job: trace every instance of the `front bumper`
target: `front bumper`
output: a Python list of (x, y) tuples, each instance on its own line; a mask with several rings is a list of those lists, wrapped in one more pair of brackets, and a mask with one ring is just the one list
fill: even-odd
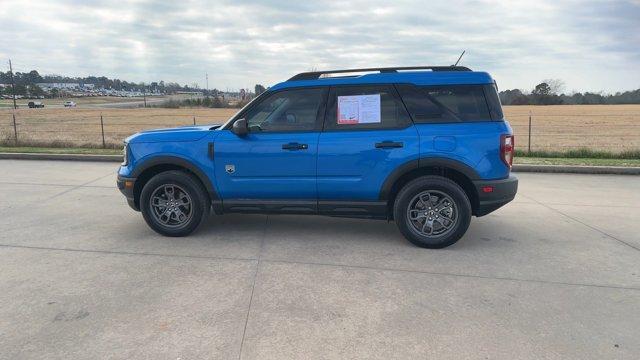
[(126, 177), (119, 175), (117, 177), (117, 186), (120, 191), (125, 195), (128, 204), (133, 210), (138, 211), (140, 210), (138, 206), (135, 201), (134, 189), (136, 178)]
[(496, 210), (514, 199), (517, 192), (518, 184), (518, 178), (511, 174), (508, 178), (499, 180), (482, 180), (473, 182), (478, 195), (478, 201), (477, 206), (474, 212), (474, 215), (479, 216), (484, 216)]

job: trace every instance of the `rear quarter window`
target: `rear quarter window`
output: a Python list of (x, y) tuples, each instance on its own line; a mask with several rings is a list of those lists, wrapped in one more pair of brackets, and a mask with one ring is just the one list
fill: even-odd
[[(415, 123), (476, 122), (498, 120), (502, 120), (502, 112), (494, 85), (450, 85), (428, 86), (418, 86), (406, 84), (397, 85), (398, 90), (405, 105)], [(490, 96), (486, 96), (487, 91), (491, 92)]]

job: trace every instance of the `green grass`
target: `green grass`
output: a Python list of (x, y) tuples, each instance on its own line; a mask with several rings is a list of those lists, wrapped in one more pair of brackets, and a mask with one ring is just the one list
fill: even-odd
[(111, 155), (121, 155), (123, 150), (117, 149), (106, 149), (84, 148), (57, 148), (35, 147), (4, 147), (0, 146), (0, 152), (5, 153), (42, 153), (65, 154), (88, 154)]
[(549, 165), (570, 165), (593, 166), (613, 166), (636, 167), (640, 167), (640, 159), (624, 159), (580, 158), (560, 158), (538, 157), (520, 157), (517, 156), (513, 159), (515, 164)]
[(594, 150), (586, 148), (580, 148), (576, 149), (561, 151), (533, 150), (529, 153), (523, 150), (516, 150), (516, 157), (554, 158), (571, 158), (575, 159), (579, 158), (598, 159), (640, 159), (640, 149), (628, 150), (620, 152), (612, 152), (600, 150)]

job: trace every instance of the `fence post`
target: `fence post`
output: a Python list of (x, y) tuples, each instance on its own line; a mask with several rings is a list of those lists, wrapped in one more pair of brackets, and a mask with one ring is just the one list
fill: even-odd
[(102, 142), (102, 147), (105, 148), (106, 148), (105, 138), (104, 129), (103, 116), (101, 112), (100, 117), (101, 130)]
[(193, 116), (193, 124), (195, 127), (196, 123), (196, 118), (197, 117)]
[(532, 119), (531, 110), (529, 113), (528, 134), (528, 152), (530, 155), (531, 151), (531, 133), (532, 123)]
[(14, 136), (15, 145), (17, 146), (18, 144), (17, 126), (16, 122), (15, 113), (13, 113), (12, 116), (13, 116), (13, 120)]

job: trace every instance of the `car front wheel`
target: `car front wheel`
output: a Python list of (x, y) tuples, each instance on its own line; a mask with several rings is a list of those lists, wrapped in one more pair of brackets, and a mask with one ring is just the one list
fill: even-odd
[(193, 176), (181, 171), (168, 171), (159, 174), (150, 179), (143, 188), (140, 198), (140, 208), (146, 223), (155, 231), (166, 236), (186, 236), (193, 232), (199, 225), (207, 212), (209, 204), (205, 191), (199, 181)]
[(469, 226), (472, 212), (470, 202), (464, 190), (457, 184), (451, 180), (440, 176), (424, 176), (413, 180), (404, 186), (397, 195), (394, 205), (394, 218), (400, 231), (409, 241), (418, 246), (426, 248), (443, 248), (451, 245), (458, 241), (465, 233)]

